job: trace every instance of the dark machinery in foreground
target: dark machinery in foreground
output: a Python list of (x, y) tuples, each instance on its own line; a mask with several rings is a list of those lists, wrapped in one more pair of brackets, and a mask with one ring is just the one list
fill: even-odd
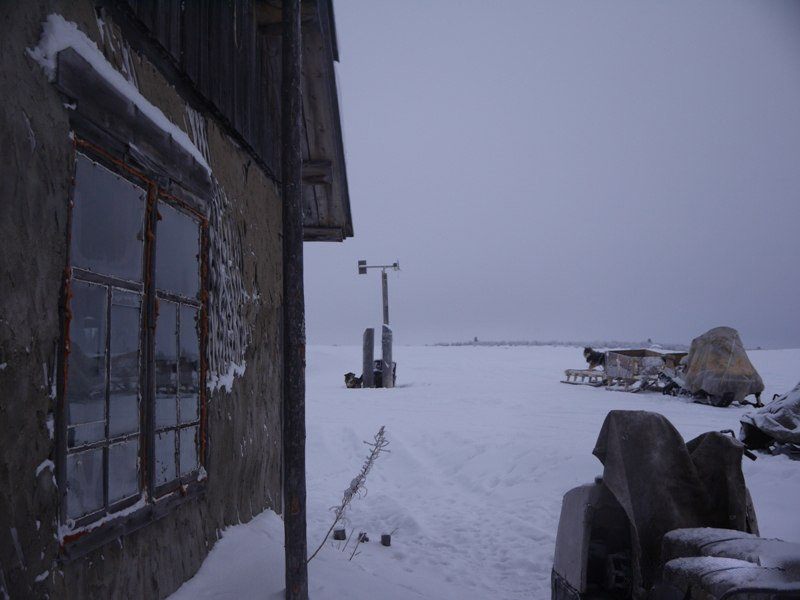
[(593, 483), (575, 488), (564, 495), (552, 571), (552, 600), (570, 600), (609, 598), (634, 598), (668, 600), (736, 600), (800, 599), (800, 545), (759, 538), (755, 512), (740, 467), (745, 447), (731, 436), (712, 431), (686, 443), (664, 416), (644, 411), (611, 411), (605, 420), (593, 452), (604, 465), (604, 475)]

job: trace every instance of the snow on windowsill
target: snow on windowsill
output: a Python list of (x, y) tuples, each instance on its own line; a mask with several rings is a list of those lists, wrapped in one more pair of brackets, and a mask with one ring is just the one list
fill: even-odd
[(63, 544), (66, 537), (80, 533), (87, 533), (94, 530), (108, 522), (131, 514), (146, 506), (146, 499), (143, 493), (139, 500), (130, 506), (120, 511), (108, 514), (96, 521), (81, 527), (74, 527), (74, 520), (68, 520), (66, 524), (63, 524), (58, 527), (57, 539), (59, 544)]
[(49, 15), (43, 23), (43, 33), (38, 45), (34, 48), (28, 48), (26, 52), (42, 67), (50, 82), (55, 79), (58, 53), (67, 48), (72, 48), (93, 67), (95, 71), (120, 93), (127, 98), (156, 125), (171, 136), (177, 143), (193, 156), (198, 163), (210, 174), (211, 170), (203, 155), (186, 133), (168, 119), (163, 112), (151, 103), (120, 73), (107, 61), (95, 43), (79, 30), (75, 23), (67, 21), (59, 14), (54, 13)]

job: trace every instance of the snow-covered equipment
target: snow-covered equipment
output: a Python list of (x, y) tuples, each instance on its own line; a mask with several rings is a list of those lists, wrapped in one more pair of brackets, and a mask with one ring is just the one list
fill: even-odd
[[(383, 361), (380, 359), (375, 359), (373, 362), (373, 377), (374, 387), (379, 388), (383, 387)], [(392, 361), (392, 374), (393, 382), (396, 382), (396, 375), (397, 363), (394, 361)]]
[[(608, 390), (635, 392), (647, 390), (661, 391), (679, 375), (682, 369), (682, 360), (687, 354), (679, 352), (663, 353), (648, 349), (619, 349), (606, 351), (598, 364), (602, 365), (600, 369), (566, 369), (564, 383), (589, 385), (597, 387), (605, 384)], [(583, 351), (586, 357), (586, 350), (592, 350), (588, 348)]]
[[(605, 367), (609, 389), (634, 392), (646, 390), (657, 391), (662, 391), (665, 385), (681, 370), (681, 360), (687, 355), (681, 352), (663, 353), (648, 349), (626, 349), (608, 351), (606, 356)], [(662, 375), (668, 377), (666, 381)]]
[(791, 391), (775, 398), (767, 406), (745, 414), (740, 417), (741, 427), (740, 437), (747, 447), (757, 449), (766, 449), (771, 447), (775, 451), (785, 453), (794, 458), (800, 458), (800, 382)]
[(692, 341), (689, 352), (685, 380), (685, 386), (695, 397), (715, 406), (729, 406), (732, 402), (741, 403), (745, 397), (752, 394), (756, 396), (757, 404), (760, 404), (760, 395), (764, 388), (762, 379), (750, 361), (737, 331), (729, 327), (718, 327), (710, 330)]
[(593, 452), (604, 465), (603, 476), (591, 484), (571, 489), (563, 498), (553, 565), (551, 585), (553, 599), (610, 598), (647, 598), (662, 572), (661, 541), (669, 531), (681, 528), (712, 527), (758, 534), (757, 520), (741, 468), (744, 445), (730, 436), (717, 432), (705, 433), (687, 443), (664, 416), (646, 411), (611, 411), (606, 417)]

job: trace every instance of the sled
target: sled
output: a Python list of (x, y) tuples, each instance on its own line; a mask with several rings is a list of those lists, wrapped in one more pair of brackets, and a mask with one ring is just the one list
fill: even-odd
[(561, 382), (574, 385), (587, 385), (595, 387), (599, 387), (605, 384), (606, 375), (604, 371), (600, 370), (586, 369), (565, 369), (565, 379)]

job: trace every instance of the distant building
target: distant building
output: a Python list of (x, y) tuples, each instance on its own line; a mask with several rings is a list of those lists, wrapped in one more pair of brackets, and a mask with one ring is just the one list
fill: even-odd
[[(4, 32), (0, 44), (0, 114), (2, 119), (0, 299), (0, 598), (161, 598), (194, 574), (224, 528), (269, 508), (282, 513), (282, 283), (282, 201), (279, 183), (280, 147), (281, 12), (278, 0), (183, 1), (49, 0), (42, 2), (5, 2), (0, 9)], [(353, 235), (333, 64), (338, 58), (331, 0), (303, 1), (304, 224), (306, 241), (340, 241)]]

